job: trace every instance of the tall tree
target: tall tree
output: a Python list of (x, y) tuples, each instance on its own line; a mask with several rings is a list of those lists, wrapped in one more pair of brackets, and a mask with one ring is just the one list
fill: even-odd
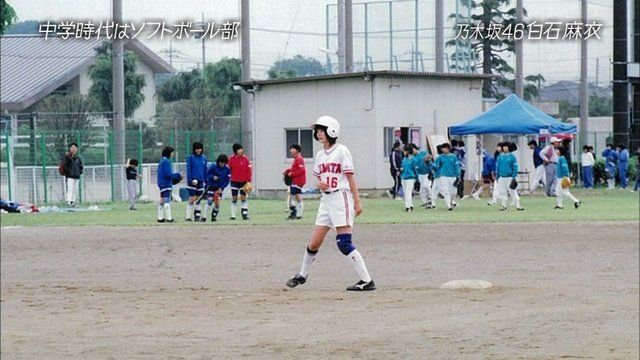
[(158, 93), (159, 99), (164, 102), (171, 102), (179, 100), (191, 99), (194, 91), (197, 89), (202, 88), (203, 84), (203, 79), (201, 71), (199, 69), (195, 69), (189, 72), (181, 72), (172, 77), (168, 80), (159, 88)]
[(268, 75), (269, 79), (273, 79), (297, 77), (320, 75), (324, 75), (326, 73), (326, 69), (317, 59), (300, 55), (297, 55), (292, 58), (288, 59), (279, 60), (274, 63), (268, 71)]
[(167, 129), (172, 129), (178, 124), (180, 130), (205, 131), (210, 130), (213, 125), (216, 118), (223, 115), (223, 106), (220, 100), (210, 98), (180, 100), (169, 103), (166, 108), (163, 117), (157, 125), (162, 128)]
[[(540, 85), (545, 82), (545, 78), (540, 74), (536, 75), (529, 75), (524, 78), (523, 96), (524, 100), (530, 101), (538, 98)], [(509, 88), (515, 94), (515, 79), (502, 78), (497, 80), (497, 85)], [(500, 94), (496, 97), (500, 98)]]
[[(97, 50), (98, 54), (96, 58), (96, 62), (89, 68), (89, 76), (92, 80), (92, 84), (89, 91), (89, 96), (93, 98), (96, 104), (98, 111), (107, 112), (111, 112), (113, 108), (112, 97), (113, 80), (112, 75), (112, 57), (111, 44), (106, 43)], [(135, 110), (138, 109), (144, 100), (144, 96), (142, 90), (146, 84), (144, 76), (136, 73), (137, 67), (137, 59), (135, 54), (130, 51), (126, 51), (124, 55), (125, 117), (131, 117)]]
[(217, 100), (222, 108), (222, 115), (237, 115), (240, 110), (240, 92), (233, 89), (233, 83), (237, 82), (241, 80), (241, 65), (240, 60), (231, 58), (224, 58), (218, 62), (213, 64), (207, 64), (204, 68), (204, 78), (203, 89), (200, 93), (197, 90), (192, 93), (192, 98), (201, 98), (205, 97)]
[(57, 161), (60, 155), (66, 151), (69, 143), (78, 141), (80, 147), (88, 147), (96, 142), (98, 134), (90, 131), (93, 125), (93, 115), (91, 113), (95, 105), (90, 97), (83, 95), (65, 95), (56, 94), (48, 96), (44, 99), (36, 106), (38, 122), (38, 129), (46, 131), (47, 137), (47, 153), (50, 161)]
[[(463, 6), (470, 7), (472, 14), (470, 18), (470, 28), (477, 25), (483, 29), (482, 35), (471, 38), (471, 46), (476, 62), (476, 68), (481, 68), (483, 74), (492, 75), (498, 75), (504, 78), (513, 76), (514, 70), (505, 59), (504, 54), (515, 53), (515, 36), (524, 36), (524, 32), (516, 34), (516, 8), (508, 8), (511, 0), (472, 0), (468, 2), (462, 2)], [(500, 97), (498, 91), (498, 81), (494, 79), (484, 79), (482, 89), (483, 97)], [(499, 29), (500, 36), (491, 36), (489, 29)], [(455, 44), (455, 40), (451, 40), (446, 45), (451, 46)], [(450, 18), (458, 16), (457, 14), (452, 14)], [(456, 68), (455, 57), (453, 57), (454, 65)], [(509, 83), (502, 82), (508, 86)]]
[(17, 22), (18, 18), (16, 13), (13, 7), (9, 3), (4, 0), (0, 0), (0, 35), (3, 35), (8, 27)]

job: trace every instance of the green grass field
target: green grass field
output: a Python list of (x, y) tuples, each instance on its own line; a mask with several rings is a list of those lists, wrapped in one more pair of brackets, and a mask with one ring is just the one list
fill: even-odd
[[(439, 208), (434, 210), (426, 210), (420, 207), (420, 197), (414, 196), (415, 211), (407, 214), (404, 210), (404, 203), (386, 198), (362, 198), (364, 213), (356, 219), (356, 224), (474, 223), (507, 222), (561, 222), (584, 221), (640, 221), (640, 194), (618, 189), (612, 191), (601, 189), (586, 191), (575, 189), (571, 192), (583, 201), (582, 206), (576, 211), (572, 203), (565, 199), (565, 210), (554, 210), (555, 199), (540, 195), (522, 197), (521, 203), (526, 210), (520, 212), (511, 207), (505, 212), (500, 212), (497, 207), (487, 206), (487, 197), (480, 200), (468, 199), (459, 202), (459, 206), (453, 211), (447, 211), (441, 200), (438, 204)], [(115, 226), (186, 226), (253, 225), (270, 225), (287, 223), (298, 224), (313, 224), (319, 200), (309, 199), (305, 201), (304, 219), (295, 221), (285, 220), (287, 216), (284, 199), (249, 199), (250, 221), (229, 221), (229, 199), (223, 199), (221, 206), (221, 211), (218, 223), (188, 223), (184, 221), (185, 213), (185, 203), (172, 203), (172, 210), (175, 222), (171, 224), (156, 224), (157, 203), (138, 204), (138, 211), (129, 211), (126, 202), (97, 204), (102, 211), (82, 211), (59, 213), (1, 214), (0, 219), (1, 226), (94, 226), (98, 225)], [(90, 204), (83, 204), (79, 210), (86, 209)]]

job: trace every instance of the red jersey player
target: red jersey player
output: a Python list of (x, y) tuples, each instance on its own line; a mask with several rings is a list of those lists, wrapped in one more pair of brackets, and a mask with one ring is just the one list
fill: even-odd
[(292, 144), (289, 149), (293, 159), (291, 166), (283, 171), (283, 175), (287, 175), (291, 177), (290, 194), (290, 199), (289, 208), (291, 212), (288, 218), (289, 220), (297, 219), (301, 219), (303, 214), (303, 204), (302, 189), (306, 182), (306, 171), (304, 159), (301, 154), (301, 147), (297, 144)]
[(233, 146), (234, 155), (229, 157), (228, 166), (231, 172), (230, 183), (230, 187), (232, 195), (231, 212), (230, 220), (236, 220), (236, 213), (238, 194), (240, 194), (242, 220), (249, 220), (248, 212), (247, 195), (244, 189), (245, 184), (251, 182), (252, 174), (252, 166), (248, 157), (243, 152), (242, 144), (236, 143)]

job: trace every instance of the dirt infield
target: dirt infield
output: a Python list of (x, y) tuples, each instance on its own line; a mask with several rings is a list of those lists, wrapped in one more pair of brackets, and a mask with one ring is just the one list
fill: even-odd
[[(1, 251), (1, 359), (304, 359), (352, 358), (387, 359), (639, 359), (639, 223), (620, 223), (441, 225), (357, 225), (354, 237), (379, 288), (371, 293), (346, 293), (345, 287), (356, 281), (355, 272), (336, 248), (330, 235), (311, 269), (307, 284), (288, 290), (283, 283), (298, 270), (311, 226), (186, 227), (179, 224), (149, 227), (55, 228), (2, 228)], [(491, 281), (495, 286), (485, 290), (440, 290), (445, 281), (470, 278)]]

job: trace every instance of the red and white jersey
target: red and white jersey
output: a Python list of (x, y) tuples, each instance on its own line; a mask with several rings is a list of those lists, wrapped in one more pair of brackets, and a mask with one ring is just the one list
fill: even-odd
[(329, 149), (321, 149), (316, 155), (313, 171), (313, 175), (319, 178), (323, 182), (329, 184), (329, 189), (324, 190), (330, 192), (340, 190), (351, 190), (346, 175), (354, 173), (353, 163), (351, 154), (347, 147), (341, 144), (336, 144)]

